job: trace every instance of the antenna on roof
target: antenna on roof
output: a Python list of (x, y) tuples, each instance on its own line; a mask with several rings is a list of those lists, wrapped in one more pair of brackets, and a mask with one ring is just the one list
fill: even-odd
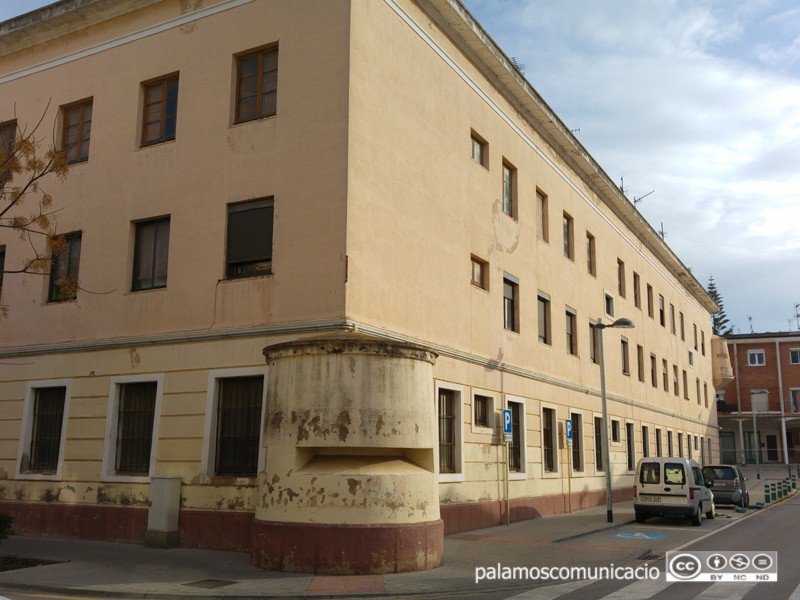
[(657, 232), (662, 238), (662, 240), (664, 240), (667, 234), (664, 229), (663, 222), (661, 222), (661, 229)]
[(580, 128), (575, 128), (577, 129), (570, 129), (571, 133), (580, 133)]
[(511, 57), (511, 60), (515, 67), (523, 74), (525, 73), (525, 65), (521, 63), (517, 57)]
[(750, 328), (750, 333), (754, 333), (754, 331), (752, 323), (752, 317), (748, 315), (748, 319)]
[(651, 190), (651, 191), (639, 197), (634, 197), (633, 201), (635, 205), (642, 201), (645, 198), (650, 195), (654, 193), (655, 190)]
[(796, 304), (795, 305), (795, 316), (797, 320), (797, 327), (799, 332), (800, 330), (800, 303)]
[(620, 184), (619, 188), (622, 193), (625, 194), (627, 193), (627, 190), (624, 186), (624, 177), (621, 177), (620, 180)]

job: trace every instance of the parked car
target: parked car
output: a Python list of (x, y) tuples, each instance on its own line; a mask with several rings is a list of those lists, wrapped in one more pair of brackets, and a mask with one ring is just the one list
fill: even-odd
[(670, 457), (649, 457), (640, 459), (637, 465), (634, 493), (634, 506), (637, 522), (642, 523), (650, 516), (682, 516), (689, 517), (695, 526), (702, 525), (703, 515), (710, 519), (715, 517), (714, 495), (706, 485), (700, 465), (695, 461), (690, 459)]
[(747, 490), (746, 479), (738, 466), (732, 465), (708, 465), (702, 469), (705, 478), (714, 495), (716, 504), (733, 504), (744, 508), (748, 506), (750, 502), (749, 491)]

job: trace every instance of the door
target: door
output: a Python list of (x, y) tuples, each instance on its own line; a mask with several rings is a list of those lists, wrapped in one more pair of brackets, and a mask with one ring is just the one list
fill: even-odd
[(751, 464), (756, 464), (756, 449), (758, 448), (760, 454), (758, 458), (760, 463), (763, 462), (763, 454), (760, 453), (761, 441), (761, 433), (758, 434), (758, 444), (753, 443), (755, 438), (753, 432), (745, 432), (745, 447), (746, 463)]
[(778, 444), (776, 435), (771, 435), (769, 433), (766, 437), (767, 447), (767, 461), (776, 462), (779, 460)]

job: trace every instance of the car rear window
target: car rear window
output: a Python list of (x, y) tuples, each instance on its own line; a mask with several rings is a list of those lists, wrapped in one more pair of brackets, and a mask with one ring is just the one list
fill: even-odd
[(715, 480), (732, 480), (736, 478), (735, 472), (732, 468), (726, 467), (704, 467), (703, 473), (705, 478)]
[(640, 470), (640, 484), (660, 484), (660, 465), (657, 463), (642, 463)]
[(666, 484), (684, 485), (686, 482), (686, 475), (682, 464), (674, 463), (666, 463), (664, 470), (664, 479)]

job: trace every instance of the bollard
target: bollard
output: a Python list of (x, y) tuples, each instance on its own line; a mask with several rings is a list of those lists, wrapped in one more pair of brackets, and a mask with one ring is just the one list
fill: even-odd
[(768, 484), (770, 485), (770, 489), (771, 501), (776, 503), (777, 499), (777, 493), (775, 484), (774, 483), (772, 484)]
[(769, 486), (765, 484), (764, 489), (764, 503), (765, 505), (770, 503), (770, 499)]
[(797, 489), (797, 480), (795, 476), (792, 476), (791, 480), (792, 484), (792, 488), (793, 490)]
[(777, 486), (776, 487), (777, 493), (777, 499), (783, 499), (783, 489), (781, 483), (777, 483), (773, 485)]

